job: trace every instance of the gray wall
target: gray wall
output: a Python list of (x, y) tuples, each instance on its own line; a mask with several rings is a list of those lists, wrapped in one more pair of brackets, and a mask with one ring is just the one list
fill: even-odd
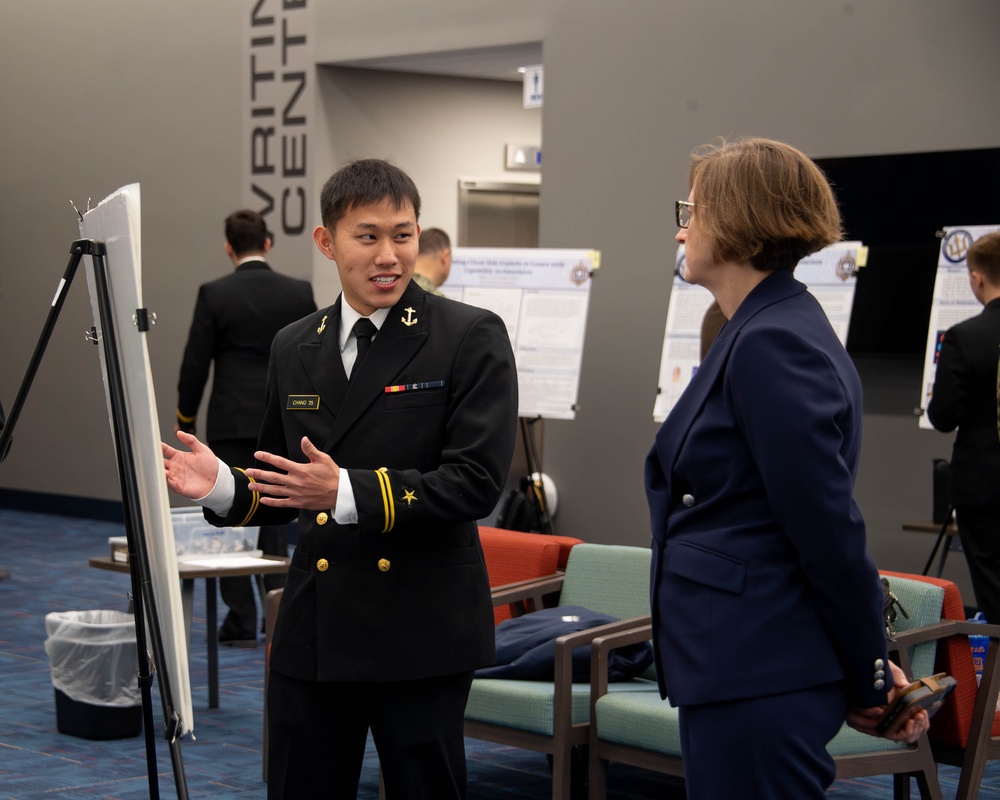
[[(1000, 73), (1000, 5), (993, 0), (879, 0), (833, 3), (762, 0), (752, 4), (711, 0), (524, 0), (500, 4), (483, 0), (427, 0), (418, 16), (404, 0), (374, 0), (368, 3), (318, 3), (315, 50), (320, 63), (543, 40), (546, 72), (541, 244), (548, 247), (594, 247), (603, 250), (602, 270), (594, 286), (577, 420), (545, 423), (545, 468), (560, 487), (559, 530), (599, 541), (644, 544), (648, 539), (640, 466), (655, 430), (651, 412), (674, 246), (671, 203), (686, 193), (686, 153), (716, 135), (764, 135), (788, 140), (816, 157), (998, 146), (1000, 115), (993, 91)], [(241, 105), (245, 84), (241, 30), (248, 4), (239, 0), (148, 2), (129, 0), (36, 0), (8, 5), (0, 31), (0, 176), (0, 233), (6, 249), (0, 267), (0, 397), (10, 403), (78, 229), (68, 200), (98, 199), (133, 180), (142, 183), (144, 293), (160, 321), (148, 337), (163, 429), (171, 427), (177, 369), (197, 284), (224, 271), (219, 224), (240, 192)], [(320, 177), (370, 135), (368, 151), (381, 150), (414, 171), (429, 199), (425, 222), (448, 216), (444, 186), (480, 174), (505, 131), (464, 130), (471, 166), (433, 155), (462, 117), (434, 126), (435, 103), (451, 97), (495, 97), (497, 103), (513, 102), (515, 87), (475, 87), (445, 79), (383, 76), (323, 69), (315, 124), (330, 147), (316, 155)], [(11, 458), (0, 469), (0, 487), (110, 499), (119, 496), (95, 351), (82, 340), (91, 316), (82, 284), (74, 287), (29, 401)], [(930, 461), (949, 452), (949, 437), (918, 430), (910, 412), (919, 395), (919, 364), (861, 365), (866, 391), (866, 433), (858, 492), (880, 566), (919, 570), (932, 538), (899, 533), (900, 521), (929, 515)], [(359, 37), (364, 18), (399, 19), (393, 30)], [(395, 96), (408, 98), (397, 114), (380, 116)], [(287, 273), (309, 275), (310, 264), (280, 264)], [(951, 576), (962, 580), (960, 559), (952, 559)]]
[[(0, 177), (0, 239), (4, 244), (0, 272), (0, 398), (10, 407), (79, 231), (71, 200), (84, 210), (89, 196), (95, 204), (119, 187), (137, 181), (141, 183), (143, 283), (144, 302), (159, 320), (147, 337), (156, 382), (158, 410), (169, 431), (176, 402), (174, 387), (198, 282), (225, 273), (222, 221), (239, 192), (241, 39), (235, 34), (244, 3), (239, 0), (155, 2), (36, 0), (7, 4), (0, 27)], [(1, 488), (105, 499), (121, 498), (96, 348), (83, 340), (92, 318), (83, 270), (74, 282), (18, 426), (12, 454), (0, 468)]]

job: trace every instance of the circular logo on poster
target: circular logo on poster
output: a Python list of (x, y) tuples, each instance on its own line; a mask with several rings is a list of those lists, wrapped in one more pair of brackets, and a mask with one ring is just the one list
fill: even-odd
[(856, 266), (856, 260), (853, 252), (847, 252), (839, 260), (835, 268), (835, 274), (840, 280), (846, 282), (849, 278), (855, 274)]
[(967, 251), (974, 241), (969, 231), (958, 229), (950, 232), (945, 238), (942, 247), (942, 252), (946, 260), (955, 264), (961, 263), (965, 259)]
[(572, 283), (578, 286), (580, 286), (587, 282), (590, 276), (590, 271), (588, 266), (585, 263), (581, 262), (572, 268), (570, 278)]

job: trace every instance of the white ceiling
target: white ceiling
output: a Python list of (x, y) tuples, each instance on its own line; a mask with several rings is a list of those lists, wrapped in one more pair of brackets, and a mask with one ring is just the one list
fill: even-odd
[(335, 62), (335, 66), (383, 70), (520, 82), (523, 78), (517, 68), (542, 64), (542, 42), (533, 42), (512, 45), (377, 58), (343, 62)]

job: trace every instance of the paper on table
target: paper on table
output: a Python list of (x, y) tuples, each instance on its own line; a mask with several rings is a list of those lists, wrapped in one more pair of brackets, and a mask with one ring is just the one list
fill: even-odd
[(183, 565), (208, 569), (212, 569), (224, 566), (231, 568), (254, 568), (264, 564), (274, 563), (274, 559), (268, 559), (260, 557), (252, 557), (244, 555), (234, 556), (221, 555), (211, 557), (179, 561)]

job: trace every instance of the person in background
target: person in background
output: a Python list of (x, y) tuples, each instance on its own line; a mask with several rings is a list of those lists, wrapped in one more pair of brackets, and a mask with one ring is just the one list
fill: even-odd
[(449, 275), (452, 261), (451, 245), (449, 235), (439, 228), (429, 228), (422, 231), (419, 238), (419, 249), (413, 277), (414, 282), (426, 291), (434, 294), (441, 295), (439, 288), (447, 279)]
[[(836, 774), (826, 745), (845, 721), (871, 734), (882, 711), (908, 679), (888, 660), (881, 581), (866, 547), (865, 524), (852, 496), (860, 452), (862, 404), (859, 376), (817, 301), (791, 273), (801, 258), (841, 238), (840, 216), (828, 182), (813, 162), (791, 146), (761, 138), (700, 147), (691, 157), (689, 198), (676, 202), (677, 242), (685, 244), (685, 280), (710, 290), (728, 321), (656, 436), (644, 469), (652, 532), (652, 616), (660, 693), (678, 708), (688, 800), (822, 799)], [(913, 742), (929, 728), (927, 714), (920, 710), (895, 738)]]
[(1000, 354), (1000, 235), (999, 231), (984, 235), (970, 246), (966, 255), (970, 286), (974, 295), (984, 307), (981, 313), (950, 328), (942, 339), (931, 398), (927, 408), (928, 419), (936, 429), (947, 433), (957, 429), (950, 466), (950, 496), (978, 607), (990, 623), (1000, 623), (1000, 458), (1000, 439), (998, 365)]
[(518, 406), (515, 361), (504, 322), (492, 312), (429, 294), (411, 282), (418, 251), (420, 196), (410, 177), (386, 161), (368, 159), (349, 163), (330, 178), (321, 191), (321, 222), (313, 238), (323, 256), (335, 262), (343, 289), (335, 304), (282, 330), (274, 340), (268, 376), (267, 403), (254, 467), (230, 469), (192, 435), (177, 434), (190, 453), (163, 445), (168, 486), (205, 506), (207, 519), (221, 525), (269, 524), (298, 518), (298, 538), (272, 637), (268, 696), (269, 800), (356, 797), (369, 730), (377, 747), (388, 800), (458, 800), (467, 796), (463, 717), (475, 669), (495, 662), (494, 616), (477, 521), (492, 512), (504, 486), (513, 454)]
[[(200, 286), (179, 377), (176, 430), (195, 434), (198, 411), (211, 367), (214, 367), (205, 436), (213, 450), (229, 463), (248, 464), (252, 462), (263, 414), (268, 360), (272, 340), (279, 329), (317, 310), (309, 283), (276, 273), (265, 260), (273, 241), (262, 216), (253, 210), (239, 210), (226, 217), (224, 250), (235, 268), (232, 273)], [(257, 647), (258, 616), (251, 577), (220, 578), (220, 593), (229, 610), (217, 635), (223, 645)], [(259, 532), (257, 546), (266, 555), (288, 556), (289, 525), (263, 526)], [(265, 587), (269, 590), (283, 586), (284, 575), (264, 576)]]

